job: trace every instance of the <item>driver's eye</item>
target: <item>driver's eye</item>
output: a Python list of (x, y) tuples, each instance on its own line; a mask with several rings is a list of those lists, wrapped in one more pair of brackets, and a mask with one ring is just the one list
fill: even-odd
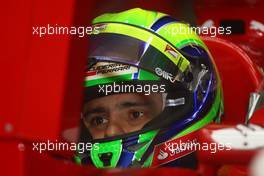
[(97, 117), (93, 117), (90, 122), (93, 127), (102, 125), (108, 122), (108, 120), (102, 116), (95, 116)]
[(135, 112), (131, 112), (130, 117), (132, 119), (137, 119), (143, 116), (144, 116), (144, 112), (140, 111), (133, 111)]

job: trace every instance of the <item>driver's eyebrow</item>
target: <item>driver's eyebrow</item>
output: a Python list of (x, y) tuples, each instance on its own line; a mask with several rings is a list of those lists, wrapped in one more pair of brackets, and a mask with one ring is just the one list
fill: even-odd
[(125, 101), (120, 103), (116, 106), (121, 109), (133, 107), (143, 107), (141, 106), (146, 107), (150, 107), (151, 105), (151, 103), (149, 102), (141, 102), (129, 101)]
[(86, 110), (84, 114), (88, 115), (96, 113), (103, 113), (107, 112), (107, 109), (103, 107), (94, 107), (96, 108), (88, 109), (87, 112)]

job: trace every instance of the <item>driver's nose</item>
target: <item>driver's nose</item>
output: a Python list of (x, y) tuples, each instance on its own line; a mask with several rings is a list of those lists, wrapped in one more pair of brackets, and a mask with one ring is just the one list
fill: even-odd
[(118, 119), (120, 119), (116, 117), (117, 114), (115, 116), (115, 117), (111, 116), (108, 123), (107, 127), (105, 131), (105, 137), (111, 137), (124, 134), (125, 132), (120, 121), (121, 120), (116, 120)]

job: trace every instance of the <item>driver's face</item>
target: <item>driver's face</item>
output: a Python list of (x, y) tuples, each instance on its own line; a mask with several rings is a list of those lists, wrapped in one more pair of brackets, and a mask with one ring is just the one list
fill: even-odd
[(125, 94), (119, 94), (107, 96), (100, 98), (92, 100), (84, 105), (84, 111), (83, 109), (84, 119), (84, 123), (94, 139), (104, 138), (128, 133), (140, 130), (145, 124), (157, 116), (162, 110), (162, 94), (154, 94), (148, 95), (133, 93), (127, 93)]

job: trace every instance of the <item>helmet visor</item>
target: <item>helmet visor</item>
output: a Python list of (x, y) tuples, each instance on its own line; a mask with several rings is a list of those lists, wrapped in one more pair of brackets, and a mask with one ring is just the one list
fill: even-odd
[(142, 68), (155, 74), (162, 78), (171, 82), (177, 81), (181, 81), (183, 75), (182, 73), (188, 69), (185, 69), (189, 66), (189, 62), (177, 51), (168, 44), (164, 44), (163, 48), (158, 48), (153, 45), (153, 38), (149, 38), (149, 43), (129, 36), (117, 34), (107, 33), (103, 33), (96, 35), (92, 35), (91, 40), (92, 46), (90, 49), (90, 53), (89, 57), (91, 62), (105, 61), (118, 62), (131, 65)]

